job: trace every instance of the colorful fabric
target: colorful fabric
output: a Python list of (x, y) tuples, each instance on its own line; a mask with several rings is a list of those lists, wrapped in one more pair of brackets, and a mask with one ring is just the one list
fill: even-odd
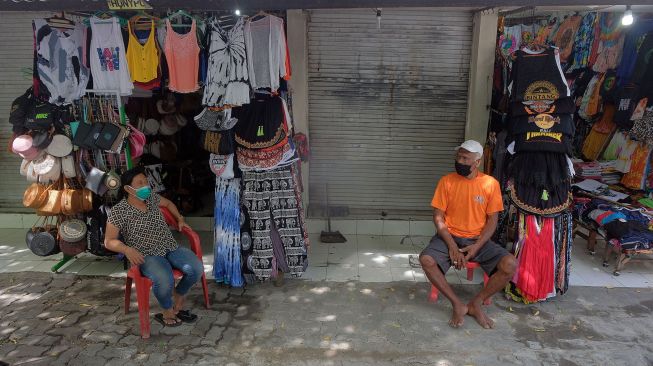
[(278, 230), (285, 249), (286, 261), (292, 276), (301, 276), (307, 266), (307, 254), (302, 226), (303, 218), (299, 217), (301, 211), (298, 206), (295, 190), (296, 185), (290, 168), (283, 168), (265, 172), (243, 172), (244, 187), (243, 192), (243, 200), (251, 222), (253, 252), (252, 257), (252, 269), (258, 279), (266, 279), (271, 277), (273, 270), (273, 260), (274, 252), (269, 232), (272, 219)]
[(623, 176), (621, 183), (628, 188), (639, 190), (645, 189), (645, 178), (651, 150), (648, 146), (640, 142), (631, 157), (631, 162), (630, 171)]
[(542, 219), (542, 225), (538, 225), (536, 217), (529, 215), (526, 219), (527, 230), (525, 240), (520, 254), (519, 265), (516, 272), (517, 277), (513, 282), (528, 301), (539, 301), (547, 298), (550, 293), (554, 290), (555, 271), (554, 266), (555, 259), (554, 255), (553, 230), (554, 220), (550, 218)]
[(241, 287), (245, 284), (242, 274), (240, 232), (240, 179), (226, 179), (216, 178), (215, 194), (214, 223), (214, 259), (213, 272), (216, 283), (222, 283), (236, 287)]
[(582, 16), (577, 15), (569, 16), (562, 22), (553, 39), (554, 44), (560, 49), (560, 61), (563, 63), (567, 63), (570, 56), (573, 50), (574, 45), (574, 41), (582, 20)]
[(202, 104), (210, 106), (220, 106), (229, 105), (238, 106), (248, 103), (250, 98), (249, 78), (244, 33), (244, 22), (241, 17), (230, 30), (224, 30), (220, 25), (218, 19), (214, 17), (208, 20), (208, 26), (211, 33), (207, 77)]
[(570, 70), (574, 70), (581, 69), (589, 65), (590, 56), (594, 42), (595, 32), (595, 26), (598, 20), (597, 13), (590, 12), (583, 17), (578, 31), (575, 36), (573, 57), (571, 61), (572, 65)]

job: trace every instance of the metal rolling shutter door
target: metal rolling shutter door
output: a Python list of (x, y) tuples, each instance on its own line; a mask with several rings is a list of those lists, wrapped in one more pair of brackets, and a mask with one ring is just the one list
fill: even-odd
[[(42, 12), (0, 12), (0, 145), (1, 149), (0, 158), (0, 212), (33, 212), (33, 210), (25, 210), (22, 205), (22, 198), (24, 191), (28, 184), (23, 176), (19, 174), (21, 159), (7, 150), (8, 143), (12, 133), (8, 120), (11, 104), (15, 98), (24, 93), (27, 88), (32, 84), (31, 75), (33, 55), (33, 42), (32, 19), (50, 16), (52, 13)], [(23, 75), (29, 69), (29, 75)]]
[(310, 203), (314, 207), (325, 203), (325, 183), (329, 183), (330, 205), (348, 205), (352, 215), (373, 216), (385, 211), (394, 216), (408, 216), (430, 210), (429, 204), (438, 178), (453, 170), (453, 148), (463, 140), (466, 115), (470, 56), (472, 39), (472, 12), (431, 8), (426, 9), (402, 8), (382, 10), (381, 29), (377, 29), (376, 15), (369, 9), (311, 11), (308, 25), (309, 75), (309, 126), (312, 156), (310, 168)]

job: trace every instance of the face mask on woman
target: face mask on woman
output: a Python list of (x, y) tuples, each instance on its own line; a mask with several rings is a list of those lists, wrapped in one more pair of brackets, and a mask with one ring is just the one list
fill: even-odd
[(137, 189), (133, 188), (134, 187), (129, 186), (131, 189), (135, 191), (135, 195), (139, 200), (144, 201), (151, 196), (151, 188), (148, 186), (144, 186)]

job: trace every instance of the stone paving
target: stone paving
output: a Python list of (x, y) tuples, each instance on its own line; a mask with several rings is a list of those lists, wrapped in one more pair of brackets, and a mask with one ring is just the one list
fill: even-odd
[[(152, 337), (146, 341), (139, 338), (138, 319), (135, 302), (131, 314), (124, 315), (123, 302), (124, 280), (104, 277), (79, 277), (75, 275), (22, 272), (0, 274), (0, 360), (15, 365), (363, 365), (653, 365), (653, 289), (574, 287), (564, 296), (549, 302), (535, 305), (520, 305), (497, 296), (487, 310), (496, 323), (495, 330), (483, 330), (469, 316), (461, 330), (447, 327), (451, 307), (441, 300), (436, 304), (426, 302), (428, 287), (425, 283), (397, 282), (387, 283), (287, 281), (280, 289), (267, 284), (236, 290), (210, 284), (212, 306), (210, 310), (201, 309), (201, 288), (192, 289), (190, 300), (200, 318), (197, 324), (165, 329), (158, 323), (152, 322)], [(460, 285), (455, 288), (466, 299), (479, 289), (478, 285)], [(152, 310), (157, 311), (156, 301), (152, 299)]]

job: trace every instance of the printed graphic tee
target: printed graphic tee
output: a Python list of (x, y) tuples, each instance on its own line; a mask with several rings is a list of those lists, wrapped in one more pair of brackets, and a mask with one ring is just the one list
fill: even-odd
[(131, 95), (134, 87), (130, 76), (126, 59), (126, 53), (120, 26), (117, 18), (102, 19), (95, 17), (91, 17), (90, 22), (92, 33), (90, 52), (90, 66), (94, 85), (94, 89), (98, 89), (114, 91), (119, 91), (122, 96)]

